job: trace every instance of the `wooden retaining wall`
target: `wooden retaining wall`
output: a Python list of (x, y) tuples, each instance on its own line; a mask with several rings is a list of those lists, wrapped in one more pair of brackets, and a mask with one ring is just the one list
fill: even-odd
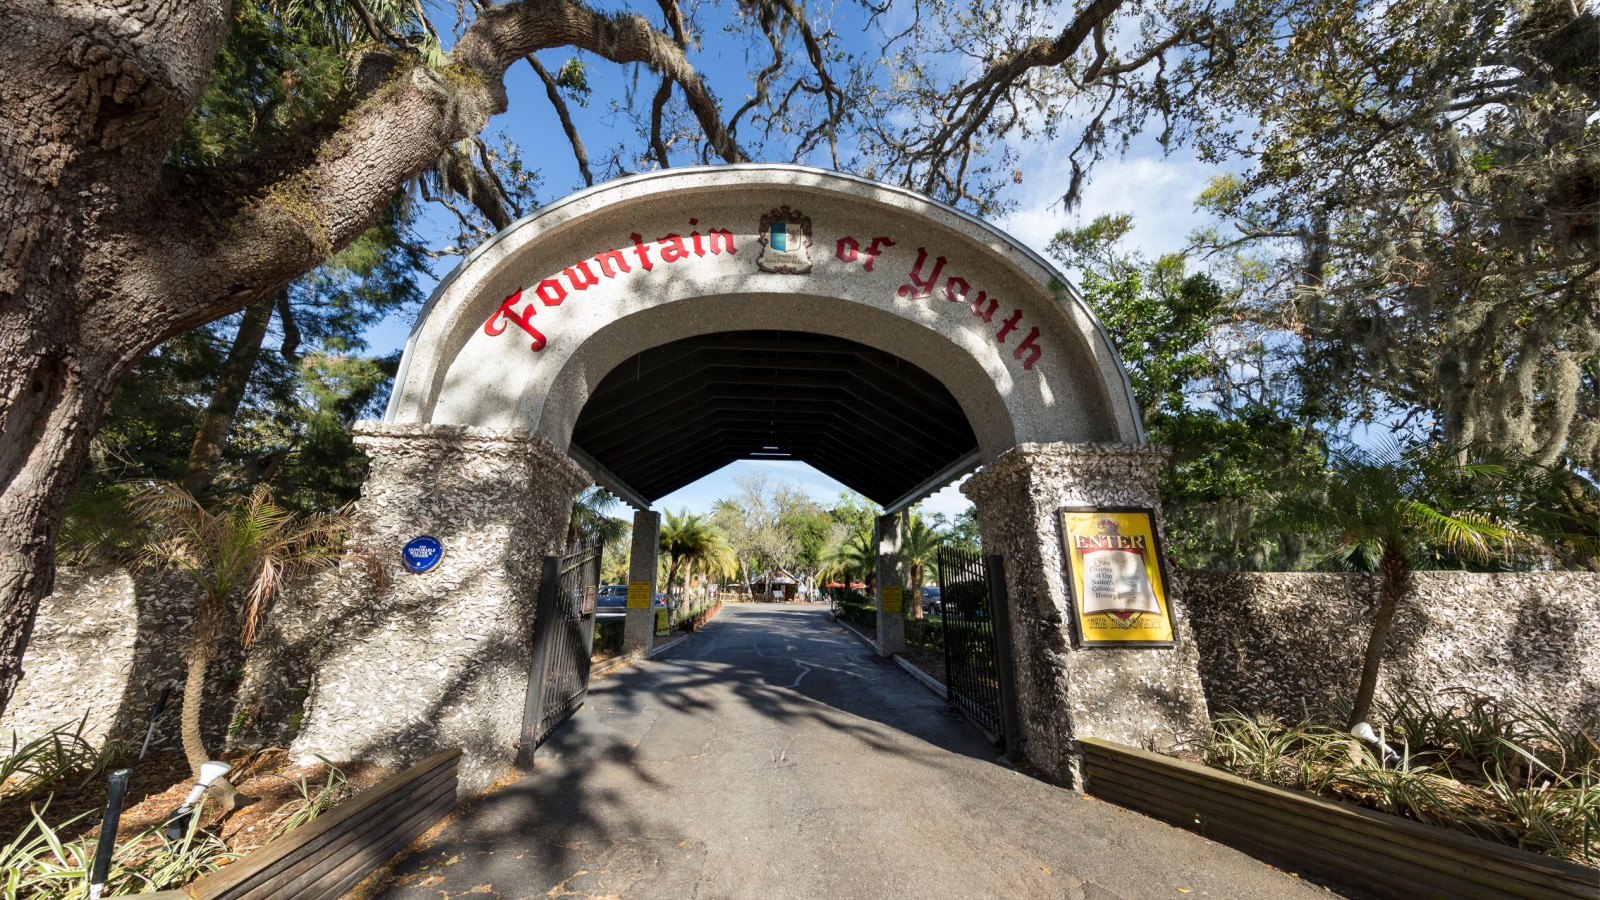
[(1221, 771), (1099, 739), (1079, 740), (1083, 754), (1087, 794), (1160, 819), (1303, 873), (1312, 874), (1383, 897), (1488, 900), (1492, 898), (1600, 898), (1600, 871), (1298, 791), (1259, 783)]
[(165, 900), (265, 900), (269, 898), (295, 898), (299, 900), (331, 900), (339, 897), (442, 818), (455, 805), (460, 749), (439, 752), (401, 773), (383, 781), (292, 832), (180, 890), (150, 895)]

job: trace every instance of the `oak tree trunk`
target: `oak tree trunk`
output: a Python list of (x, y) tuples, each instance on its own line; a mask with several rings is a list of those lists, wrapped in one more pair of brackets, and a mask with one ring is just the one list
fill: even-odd
[(260, 354), (274, 307), (283, 298), (281, 294), (259, 301), (247, 308), (199, 425), (187, 462), (182, 485), (192, 496), (203, 497), (211, 492), (220, 466), (227, 438)]
[(142, 355), (166, 339), (256, 304), (352, 242), (378, 219), (399, 189), (506, 108), (504, 73), (511, 64), (538, 50), (570, 45), (619, 63), (643, 63), (677, 82), (713, 148), (728, 163), (747, 159), (720, 120), (720, 110), (677, 43), (640, 15), (604, 13), (575, 0), (520, 0), (483, 9), (451, 48), (448, 68), (435, 68), (399, 53), (383, 77), (355, 80), (359, 94), (326, 121), (306, 125), (295, 157), (248, 163), (216, 180), (170, 169), (165, 162), (210, 78), (212, 64), (234, 18), (231, 0), (129, 4), (118, 0), (7, 0), (0, 8), (0, 249), (0, 715), (16, 688), (36, 608), (53, 586), (55, 545), (66, 500), (117, 383)]

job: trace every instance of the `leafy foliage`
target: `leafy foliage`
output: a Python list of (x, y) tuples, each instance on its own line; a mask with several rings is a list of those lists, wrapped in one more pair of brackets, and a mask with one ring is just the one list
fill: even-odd
[(97, 746), (84, 737), (83, 730), (88, 718), (88, 712), (74, 727), (58, 726), (19, 746), (15, 732), (8, 756), (0, 757), (0, 803), (19, 802), (53, 790), (62, 785), (72, 785), (80, 788), (99, 778), (127, 750), (123, 742), (109, 741)]
[(269, 490), (260, 487), (247, 496), (227, 499), (210, 511), (176, 485), (163, 484), (150, 487), (134, 498), (137, 508), (153, 527), (154, 535), (145, 548), (145, 561), (152, 566), (178, 567), (196, 581), (209, 603), (221, 604), (242, 592), (243, 605), (238, 613), (242, 642), (248, 648), (253, 641), (271, 599), (288, 579), (337, 564), (350, 524), (344, 515), (317, 513), (301, 517), (275, 503)]
[(1487, 442), (1530, 454), (1542, 464), (1565, 460), (1593, 470), (1600, 441), (1595, 361), (1600, 348), (1600, 184), (1593, 175), (1600, 164), (1600, 69), (1593, 60), (1600, 20), (1592, 6), (1561, 2), (1406, 0), (1388, 5), (1345, 0), (1253, 0), (1233, 5), (1227, 16), (1243, 39), (1210, 67), (1219, 103), (1193, 110), (1209, 158), (1248, 160), (1247, 173), (1219, 178), (1202, 200), (1226, 227), (1201, 236), (1206, 248), (1252, 253), (1263, 277), (1253, 283), (1249, 309), (1300, 341), (1299, 379), (1308, 396), (1328, 407), (1328, 415), (1369, 421), (1424, 412), (1442, 438), (1453, 443)]
[(1426, 699), (1401, 691), (1374, 703), (1373, 713), (1382, 740), (1399, 750), (1400, 760), (1387, 765), (1379, 751), (1341, 731), (1306, 721), (1296, 724), (1226, 712), (1215, 719), (1203, 749), (1207, 763), (1253, 779), (1309, 791), (1536, 852), (1591, 865), (1600, 862), (1600, 743), (1595, 739), (1600, 722), (1558, 723), (1531, 703), (1505, 704), (1463, 692)]
[[(43, 817), (49, 805), (35, 809), (32, 821), (8, 844), (0, 848), (0, 896), (33, 900), (74, 900), (85, 895), (98, 837), (84, 837), (69, 841), (58, 834), (77, 819), (53, 828)], [(106, 885), (107, 897), (178, 888), (239, 858), (242, 854), (231, 852), (219, 838), (199, 828), (200, 816), (194, 816), (188, 831), (180, 840), (170, 842), (158, 836), (159, 828), (120, 841), (114, 851)]]
[(1354, 447), (1331, 454), (1328, 476), (1314, 488), (1281, 501), (1274, 515), (1280, 523), (1326, 535), (1333, 545), (1328, 557), (1347, 561), (1357, 559), (1381, 572), (1380, 596), (1365, 651), (1361, 678), (1350, 713), (1350, 727), (1364, 720), (1372, 702), (1391, 627), (1399, 604), (1408, 598), (1415, 559), (1430, 548), (1463, 559), (1481, 560), (1508, 555), (1516, 543), (1532, 543), (1535, 538), (1497, 515), (1484, 492), (1473, 490), (1475, 480), (1503, 478), (1506, 467), (1494, 461), (1462, 460), (1463, 452), (1453, 448), (1392, 443), (1373, 450)]

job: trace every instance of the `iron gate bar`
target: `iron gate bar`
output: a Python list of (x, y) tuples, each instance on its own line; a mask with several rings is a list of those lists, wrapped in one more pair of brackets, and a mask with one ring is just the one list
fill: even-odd
[(598, 587), (602, 550), (598, 541), (583, 544), (564, 557), (544, 556), (535, 615), (532, 659), (517, 763), (525, 768), (532, 766), (535, 751), (555, 729), (580, 708), (587, 694), (594, 626), (594, 610), (587, 605), (587, 590)]
[(941, 618), (946, 664), (946, 689), (949, 703), (992, 734), (1005, 738), (1001, 700), (1001, 686), (997, 658), (993, 610), (990, 603), (987, 567), (981, 554), (941, 546), (938, 551)]
[(997, 671), (999, 681), (1005, 757), (1011, 763), (1020, 761), (1022, 745), (1019, 710), (1017, 701), (1009, 598), (1004, 577), (1004, 557), (996, 554), (986, 556), (986, 573), (993, 616)]

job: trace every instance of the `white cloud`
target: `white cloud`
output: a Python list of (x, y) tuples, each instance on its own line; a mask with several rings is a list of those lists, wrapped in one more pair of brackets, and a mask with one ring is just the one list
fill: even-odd
[[(1192, 205), (1208, 179), (1217, 172), (1183, 151), (1165, 157), (1152, 141), (1136, 141), (1128, 157), (1103, 161), (1092, 169), (1079, 208), (1069, 215), (1059, 204), (1068, 184), (1067, 148), (1055, 144), (1024, 153), (1020, 165), (1033, 183), (1023, 185), (1024, 200), (1016, 211), (1000, 223), (1008, 232), (1044, 256), (1047, 242), (1062, 228), (1086, 223), (1103, 214), (1127, 212), (1134, 216), (1135, 229), (1129, 239), (1134, 247), (1153, 257), (1183, 248), (1190, 233), (1207, 219)], [(1057, 180), (1043, 174), (1062, 173)]]

